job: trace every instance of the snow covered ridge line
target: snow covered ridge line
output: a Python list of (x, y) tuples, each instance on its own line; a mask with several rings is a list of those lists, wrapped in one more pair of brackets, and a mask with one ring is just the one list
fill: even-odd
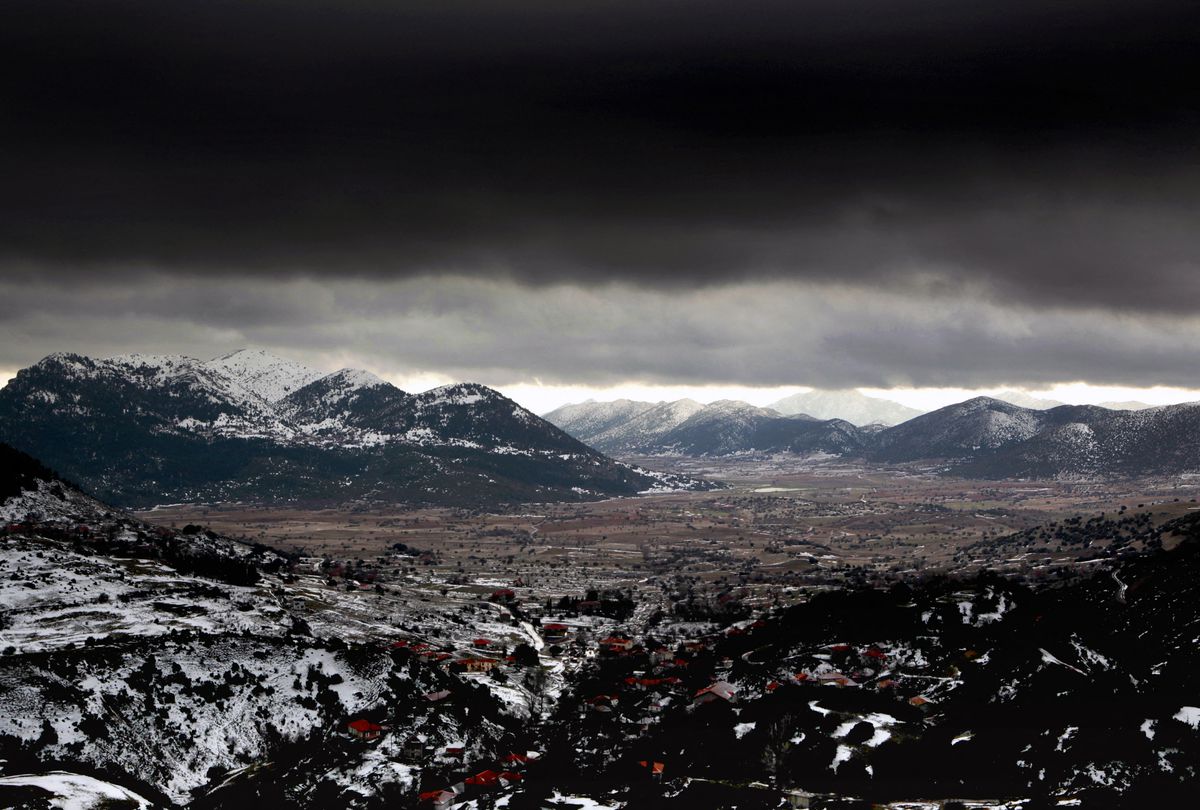
[(446, 409), (509, 408), (512, 418), (527, 425), (541, 420), (488, 387), (472, 383), (449, 384), (417, 395), (409, 395), (367, 370), (345, 368), (328, 374), (263, 351), (246, 349), (206, 361), (181, 355), (129, 354), (97, 359), (74, 354), (54, 353), (18, 375), (47, 372), (27, 398), (55, 412), (96, 416), (76, 392), (61, 390), (73, 382), (95, 381), (110, 387), (169, 397), (164, 409), (176, 410), (174, 417), (150, 428), (153, 432), (219, 438), (263, 439), (283, 444), (373, 447), (392, 442), (422, 446), (496, 447), (496, 452), (511, 452), (503, 442), (490, 442), (487, 436), (446, 436)]
[(365, 371), (346, 369), (326, 375), (259, 352), (245, 352), (205, 362), (183, 357), (127, 356), (98, 360), (75, 355), (53, 355), (17, 374), (0, 392), (0, 440), (24, 450), (107, 501), (135, 508), (171, 501), (225, 501), (343, 503), (366, 498), (374, 502), (479, 505), (624, 496), (647, 490), (695, 488), (684, 480), (648, 476), (620, 465), (495, 391), (477, 383), (458, 383), (411, 395)]

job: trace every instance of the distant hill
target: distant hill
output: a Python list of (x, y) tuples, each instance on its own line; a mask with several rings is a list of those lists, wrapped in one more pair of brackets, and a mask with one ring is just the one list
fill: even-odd
[(840, 419), (859, 426), (872, 424), (895, 425), (920, 415), (923, 411), (881, 398), (867, 396), (855, 390), (815, 390), (808, 392), (795, 394), (772, 403), (769, 407), (784, 415), (804, 414), (819, 419)]
[(1143, 402), (1127, 400), (1125, 401), (1111, 401), (1099, 403), (1099, 406), (1114, 410), (1144, 410), (1155, 406)]
[[(870, 434), (843, 420), (820, 420), (804, 415), (786, 416), (773, 409), (754, 406), (739, 401), (724, 400), (705, 405), (685, 399), (654, 404), (621, 402), (620, 408), (634, 413), (624, 421), (614, 415), (618, 409), (607, 407), (610, 403), (583, 403), (567, 406), (547, 414), (547, 418), (603, 452), (615, 455), (709, 455), (716, 456), (750, 452), (850, 453), (863, 449), (862, 436)], [(600, 431), (588, 431), (591, 425), (603, 425)]]
[(1186, 473), (1200, 470), (1200, 404), (1183, 404), (1137, 411), (1117, 411), (1095, 406), (1061, 406), (1045, 410), (1024, 409), (994, 398), (980, 397), (934, 411), (878, 434), (869, 451), (870, 458), (887, 461), (910, 461), (935, 458), (947, 459), (958, 473), (988, 477), (1109, 476)]
[[(997, 398), (979, 397), (917, 416), (892, 427), (858, 426), (842, 419), (817, 419), (809, 415), (786, 416), (773, 409), (755, 407), (743, 402), (723, 401), (704, 406), (693, 403), (662, 403), (641, 409), (624, 422), (601, 402), (571, 406), (573, 419), (600, 421), (588, 415), (591, 408), (604, 411), (604, 430), (581, 438), (605, 452), (625, 456), (652, 455), (721, 456), (751, 453), (825, 453), (885, 463), (937, 462), (944, 470), (985, 477), (1168, 475), (1200, 471), (1200, 404), (1184, 404), (1132, 411), (1090, 406), (1061, 405), (1050, 408), (1025, 408)], [(659, 419), (667, 411), (675, 418)]]
[(1045, 410), (1067, 404), (1060, 401), (1037, 397), (1018, 391), (1006, 390), (996, 394), (993, 398), (1024, 408), (1039, 410)]
[(413, 396), (366, 372), (351, 369), (325, 374), (259, 351), (242, 351), (207, 362), (180, 356), (129, 355), (98, 360), (71, 354), (55, 354), (18, 373), (0, 393), (0, 440), (38, 457), (100, 498), (122, 506), (144, 506), (167, 502), (231, 501), (345, 503), (355, 501), (478, 505), (532, 500), (585, 499), (695, 484), (641, 471), (611, 460), (493, 390), (473, 383), (451, 385)]

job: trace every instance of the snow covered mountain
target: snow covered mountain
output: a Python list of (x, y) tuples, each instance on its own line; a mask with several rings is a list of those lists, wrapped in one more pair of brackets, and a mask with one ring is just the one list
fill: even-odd
[(862, 449), (864, 432), (844, 420), (819, 420), (805, 415), (785, 416), (772, 409), (758, 407), (736, 400), (724, 400), (705, 405), (689, 399), (654, 404), (623, 401), (616, 403), (583, 403), (565, 406), (545, 416), (586, 443), (606, 453), (619, 456), (660, 455), (718, 456), (751, 452), (798, 452), (853, 453)]
[(245, 389), (269, 402), (275, 402), (325, 375), (321, 372), (310, 368), (298, 362), (276, 356), (263, 350), (242, 349), (206, 362), (202, 365), (221, 375), (236, 381)]
[(584, 442), (596, 447), (594, 439), (611, 429), (623, 426), (639, 415), (655, 407), (655, 403), (623, 399), (600, 402), (592, 400), (564, 405), (550, 412), (543, 414), (543, 418)]
[(889, 426), (899, 424), (924, 412), (886, 399), (866, 396), (855, 390), (814, 390), (789, 396), (772, 403), (769, 407), (784, 415), (798, 415), (803, 414), (819, 419), (840, 419), (859, 426), (878, 424)]
[[(886, 463), (937, 462), (946, 470), (984, 477), (1110, 477), (1200, 472), (1200, 404), (1190, 403), (1137, 410), (1116, 410), (1095, 406), (1059, 406), (1051, 408), (1025, 408), (993, 397), (978, 397), (917, 416), (886, 429), (876, 425), (860, 427), (842, 419), (820, 419), (807, 415), (784, 416), (775, 410), (730, 400), (703, 406), (688, 400), (635, 409), (632, 403), (605, 409), (605, 403), (581, 403), (549, 414), (567, 426), (603, 426), (600, 431), (577, 436), (601, 450), (619, 456), (665, 455), (722, 456), (750, 453), (825, 453)], [(622, 423), (621, 413), (637, 411)]]
[(1060, 401), (1032, 396), (1023, 392), (1012, 390), (1004, 390), (992, 397), (1020, 407), (1035, 410), (1046, 410), (1066, 404)]
[(361, 499), (396, 502), (461, 503), (589, 498), (634, 493), (663, 486), (663, 479), (612, 461), (493, 390), (476, 384), (455, 384), (413, 396), (367, 372), (348, 368), (328, 375), (260, 351), (240, 351), (208, 362), (180, 356), (129, 355), (98, 360), (71, 354), (55, 354), (18, 373), (0, 393), (0, 439), (41, 458), (106, 501), (126, 505), (225, 500), (347, 502)]
[(1144, 402), (1133, 400), (1124, 400), (1122, 401), (1108, 401), (1099, 403), (1099, 406), (1105, 408), (1113, 410), (1129, 410), (1133, 411), (1146, 409), (1156, 407)]
[(1115, 411), (1096, 406), (1061, 406), (1045, 410), (1025, 409), (997, 399), (980, 397), (934, 411), (877, 434), (868, 453), (874, 459), (894, 462), (936, 458), (949, 460), (957, 472), (988, 477), (1111, 476), (1190, 473), (1200, 470), (1200, 404), (1183, 404), (1133, 411)]

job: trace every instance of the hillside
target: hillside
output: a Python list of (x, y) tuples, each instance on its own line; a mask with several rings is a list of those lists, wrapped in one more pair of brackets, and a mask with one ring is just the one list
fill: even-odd
[[(330, 584), (330, 574), (319, 566), (297, 573), (297, 560), (193, 526), (177, 530), (152, 527), (83, 495), (47, 472), (25, 465), (26, 471), (3, 473), (6, 486), (18, 480), (20, 493), (0, 500), (0, 509), (11, 522), (0, 528), (0, 630), (0, 759), (8, 776), (0, 777), (0, 805), (38, 807), (46, 793), (74, 799), (70, 807), (119, 807), (105, 800), (131, 801), (134, 806), (203, 806), (207, 794), (250, 763), (310, 761), (312, 769), (289, 785), (291, 806), (329, 806), (334, 797), (413, 798), (420, 783), (421, 753), (459, 745), (471, 761), (508, 752), (506, 746), (528, 743), (519, 733), (531, 698), (516, 682), (492, 692), (484, 682), (454, 675), (417, 654), (423, 639), (467, 648), (481, 632), (516, 644), (540, 641), (518, 626), (503, 607), (476, 600), (459, 603), (418, 587), (388, 597), (382, 587)], [(383, 722), (390, 715), (407, 733), (376, 747), (354, 745), (346, 736), (347, 721), (366, 715)], [(437, 703), (424, 696), (452, 689), (456, 700)], [(4, 459), (26, 459), (0, 445)]]
[(1182, 404), (1135, 411), (1117, 411), (1094, 406), (1061, 406), (1044, 410), (1024, 409), (996, 399), (981, 397), (932, 412), (878, 434), (869, 453), (872, 458), (890, 462), (945, 458), (959, 474), (995, 477), (1080, 476), (1122, 476), (1188, 473), (1200, 468), (1200, 404)]
[[(350, 369), (324, 374), (261, 352), (246, 351), (205, 362), (186, 357), (131, 355), (97, 360), (77, 355), (55, 354), (18, 373), (0, 393), (0, 439), (38, 457), (98, 497), (123, 506), (143, 506), (169, 502), (232, 501), (311, 503), (384, 502), (476, 505), (626, 495), (664, 486), (664, 479), (613, 461), (489, 388), (471, 384), (451, 385), (413, 396), (366, 372)], [(689, 486), (676, 478), (671, 486)]]
[[(601, 658), (560, 707), (551, 750), (562, 752), (565, 740), (589, 739), (577, 758), (562, 757), (554, 765), (582, 780), (589, 774), (636, 774), (638, 761), (662, 761), (665, 787), (632, 788), (627, 796), (666, 807), (725, 806), (776, 807), (768, 785), (803, 787), (816, 807), (848, 807), (832, 797), (852, 795), (876, 803), (925, 800), (909, 806), (935, 807), (948, 798), (971, 797), (982, 807), (1051, 806), (1146, 807), (1187, 801), (1197, 775), (1193, 760), (1200, 751), (1200, 712), (1195, 699), (1200, 664), (1192, 636), (1200, 615), (1200, 518), (1190, 515), (1167, 528), (1181, 543), (1175, 551), (1132, 555), (1050, 587), (1035, 587), (989, 574), (963, 579), (936, 578), (880, 588), (833, 589), (793, 607), (740, 621), (679, 648), (684, 658), (653, 672), (673, 676), (640, 690), (624, 684), (637, 683), (644, 658)], [(608, 715), (571, 708), (614, 690), (621, 696)], [(625, 733), (641, 722), (644, 731), (630, 744)]]

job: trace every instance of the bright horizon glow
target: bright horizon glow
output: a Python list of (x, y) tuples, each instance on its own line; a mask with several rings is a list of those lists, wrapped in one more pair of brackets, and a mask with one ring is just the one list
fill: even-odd
[[(762, 408), (795, 393), (812, 391), (812, 387), (796, 386), (762, 387), (717, 385), (705, 386), (659, 385), (644, 383), (626, 383), (604, 387), (573, 385), (547, 385), (534, 382), (494, 386), (502, 393), (535, 413), (543, 414), (563, 405), (593, 400), (600, 402), (625, 399), (654, 402), (690, 398), (705, 404), (724, 399), (741, 400)], [(1008, 386), (975, 389), (955, 388), (904, 388), (886, 389), (864, 388), (853, 389), (867, 396), (888, 400), (924, 411), (929, 411), (979, 396), (995, 396), (1010, 390), (1041, 399), (1055, 400), (1069, 404), (1099, 404), (1103, 402), (1139, 401), (1153, 406), (1200, 401), (1200, 390), (1163, 387), (1140, 388), (1112, 386), (1096, 386), (1080, 382), (1070, 382), (1037, 389)]]

